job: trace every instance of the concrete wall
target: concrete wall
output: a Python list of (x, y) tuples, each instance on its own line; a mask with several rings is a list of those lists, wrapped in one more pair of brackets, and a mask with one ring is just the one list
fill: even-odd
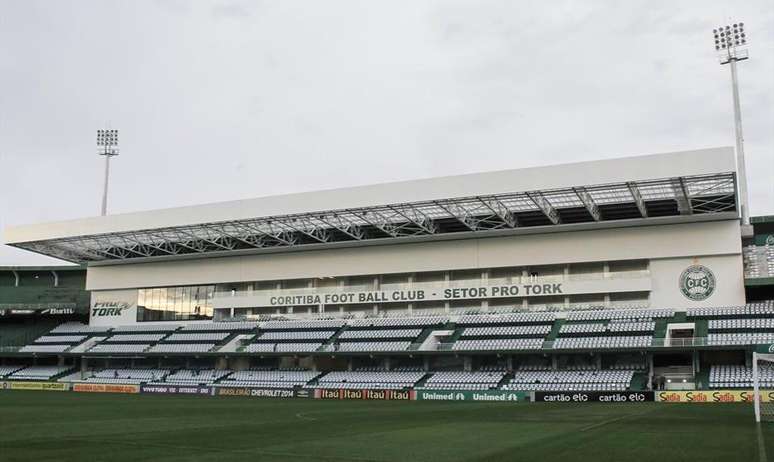
[[(651, 261), (652, 286), (651, 305), (658, 307), (677, 307), (744, 304), (744, 294), (739, 227), (737, 220), (726, 221), (518, 236), (324, 250), (150, 263), (89, 267), (86, 288), (97, 291), (133, 288), (288, 279), (474, 269), (644, 259)], [(716, 276), (717, 286), (713, 295), (704, 301), (691, 301), (681, 294), (679, 286), (680, 273), (695, 263), (706, 265)]]
[[(723, 306), (730, 306), (744, 304), (745, 294), (741, 254), (734, 255), (710, 256), (697, 256), (689, 258), (655, 259), (650, 264), (652, 285), (650, 301), (652, 307), (679, 308)], [(702, 265), (711, 270), (714, 275), (716, 283), (714, 291), (710, 297), (701, 301), (694, 301), (687, 298), (680, 293), (680, 277), (683, 271), (691, 265)]]
[(138, 290), (113, 290), (115, 291), (93, 292), (90, 312), (89, 316), (90, 320), (90, 325), (106, 326), (125, 325), (136, 323), (138, 294)]

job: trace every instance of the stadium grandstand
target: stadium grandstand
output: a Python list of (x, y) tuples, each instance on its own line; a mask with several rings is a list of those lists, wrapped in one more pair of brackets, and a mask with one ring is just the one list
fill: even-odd
[(73, 266), (0, 266), (0, 351), (15, 350), (20, 345), (25, 345), (60, 324), (68, 322), (88, 322), (90, 302), (90, 296), (86, 289), (86, 267)]
[[(608, 392), (670, 390), (750, 389), (752, 380), (751, 355), (756, 346), (774, 343), (774, 217), (753, 217), (749, 226), (740, 223), (734, 150), (730, 148), (710, 149), (421, 180), (15, 227), (5, 230), (6, 244), (78, 264), (71, 267), (0, 268), (0, 381), (42, 381), (84, 386), (202, 387), (207, 390), (287, 390), (325, 393), (344, 390), (471, 392)], [(774, 370), (765, 370), (765, 383), (774, 384)]]

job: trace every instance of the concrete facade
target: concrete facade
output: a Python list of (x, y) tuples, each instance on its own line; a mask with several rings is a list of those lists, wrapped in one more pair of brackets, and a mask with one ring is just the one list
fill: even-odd
[[(337, 249), (122, 265), (97, 266), (89, 268), (87, 286), (100, 300), (111, 299), (136, 304), (136, 291), (131, 289), (199, 284), (212, 284), (361, 276), (450, 271), (478, 270), (482, 272), (499, 268), (602, 262), (648, 261), (649, 275), (644, 277), (567, 283), (564, 295), (606, 293), (649, 292), (649, 303), (651, 307), (682, 308), (744, 304), (745, 298), (738, 220), (724, 221), (503, 237)], [(703, 265), (714, 273), (716, 284), (712, 295), (701, 301), (690, 300), (681, 293), (680, 274), (691, 265)], [(261, 305), (260, 298), (241, 298), (230, 303), (221, 297), (215, 308)], [(440, 289), (449, 284), (435, 283), (426, 286)], [(474, 280), (469, 286), (486, 285)], [(297, 290), (286, 293), (304, 293)]]

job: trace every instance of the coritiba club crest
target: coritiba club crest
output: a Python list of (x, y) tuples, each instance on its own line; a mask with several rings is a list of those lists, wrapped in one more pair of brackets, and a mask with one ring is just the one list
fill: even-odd
[(681, 274), (679, 283), (682, 294), (687, 298), (694, 301), (701, 301), (706, 299), (711, 296), (715, 289), (716, 285), (716, 280), (712, 271), (708, 268), (702, 265), (694, 265), (685, 269)]

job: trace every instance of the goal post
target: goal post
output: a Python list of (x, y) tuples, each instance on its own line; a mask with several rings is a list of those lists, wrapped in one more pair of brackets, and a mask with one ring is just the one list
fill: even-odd
[(764, 354), (757, 351), (753, 351), (752, 362), (753, 400), (756, 422), (767, 421), (774, 422), (774, 402), (770, 402), (767, 398), (765, 401), (761, 391), (764, 389), (770, 389), (774, 383), (774, 344), (771, 347), (767, 346), (759, 351), (766, 351)]

